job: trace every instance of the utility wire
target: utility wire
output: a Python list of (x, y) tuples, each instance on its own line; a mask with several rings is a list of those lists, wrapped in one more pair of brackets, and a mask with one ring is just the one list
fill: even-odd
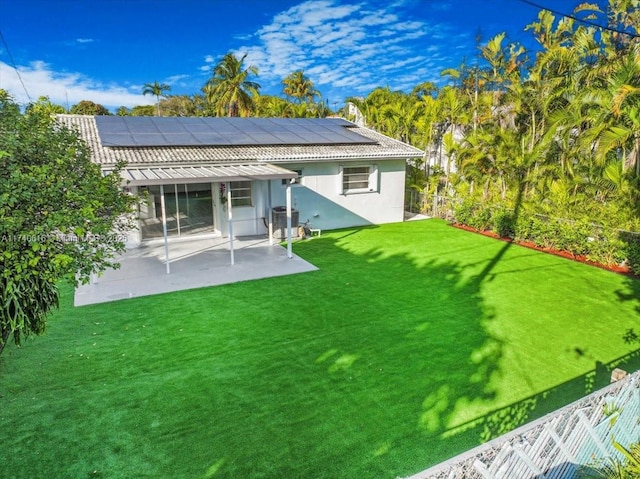
[(573, 15), (564, 13), (560, 11), (549, 8), (529, 0), (518, 0), (522, 3), (524, 3), (542, 10), (546, 10), (557, 15), (572, 19), (578, 22), (593, 26), (599, 29), (609, 31), (615, 33), (629, 36), (636, 39), (640, 38), (640, 35), (628, 32), (611, 27), (599, 24), (585, 19), (581, 19)]
[(0, 29), (0, 39), (5, 48), (10, 60), (11, 65), (16, 72), (18, 78), (21, 84), (30, 103), (32, 102), (31, 98), (24, 83), (19, 71), (15, 63), (15, 61), (12, 55), (7, 43)]

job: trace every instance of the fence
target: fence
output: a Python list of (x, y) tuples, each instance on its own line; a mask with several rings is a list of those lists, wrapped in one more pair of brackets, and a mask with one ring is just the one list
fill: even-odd
[(405, 191), (405, 211), (413, 213), (424, 213), (424, 208), (425, 194), (421, 192), (411, 188), (407, 188)]
[(437, 217), (449, 220), (453, 220), (453, 215), (456, 205), (462, 201), (461, 199), (443, 196), (435, 194), (427, 194), (411, 189), (405, 189), (405, 210), (412, 213), (422, 213), (427, 214), (433, 217)]
[(458, 198), (447, 197), (435, 194), (431, 197), (430, 197), (425, 205), (430, 212), (431, 216), (448, 220), (449, 221), (453, 221), (456, 207), (463, 201)]
[(620, 455), (613, 445), (614, 440), (626, 447), (640, 441), (640, 371), (555, 412), (459, 456), (415, 475), (408, 479), (573, 479), (580, 467), (592, 465), (599, 460)]

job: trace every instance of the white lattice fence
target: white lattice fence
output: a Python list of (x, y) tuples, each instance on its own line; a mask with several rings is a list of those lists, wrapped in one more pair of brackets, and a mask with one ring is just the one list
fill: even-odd
[(595, 461), (620, 454), (613, 447), (614, 440), (626, 446), (640, 441), (640, 371), (540, 419), (437, 466), (433, 467), (413, 476), (409, 479), (572, 479), (579, 466), (591, 464)]

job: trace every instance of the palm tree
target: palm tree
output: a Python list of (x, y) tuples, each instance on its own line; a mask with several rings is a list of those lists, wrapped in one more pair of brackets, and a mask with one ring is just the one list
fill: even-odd
[(243, 67), (246, 54), (239, 59), (232, 53), (227, 53), (213, 69), (213, 75), (202, 89), (208, 102), (216, 115), (221, 116), (227, 115), (231, 117), (248, 116), (255, 110), (254, 98), (259, 95), (260, 85), (248, 78), (258, 75), (258, 70), (255, 66)]
[(293, 109), (292, 111), (293, 104), (285, 99), (278, 96), (266, 95), (260, 95), (255, 102), (255, 116), (266, 117), (289, 118), (293, 116)]
[(321, 96), (318, 90), (316, 90), (312, 81), (304, 74), (303, 70), (297, 70), (290, 74), (282, 81), (283, 86), (283, 92), (287, 97), (294, 98), (296, 102), (301, 103), (305, 100), (311, 103), (316, 98)]
[(638, 60), (640, 56), (640, 47), (631, 51), (619, 64), (617, 70), (608, 76), (605, 87), (590, 92), (590, 100), (593, 123), (592, 130), (587, 137), (593, 138), (596, 147), (596, 158), (605, 164), (608, 153), (619, 152), (622, 156), (626, 167), (635, 171), (636, 176), (640, 176), (640, 109), (639, 105), (640, 97), (640, 64)]
[(160, 111), (160, 97), (165, 95), (163, 93), (168, 91), (172, 88), (167, 84), (163, 83), (161, 84), (156, 81), (152, 83), (148, 83), (144, 85), (143, 91), (143, 95), (151, 94), (156, 97), (156, 102), (157, 116), (161, 116)]

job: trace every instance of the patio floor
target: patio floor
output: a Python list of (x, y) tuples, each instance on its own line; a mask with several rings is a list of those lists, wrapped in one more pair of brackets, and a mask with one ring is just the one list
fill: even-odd
[(107, 270), (93, 283), (79, 286), (75, 292), (74, 305), (79, 306), (163, 293), (270, 277), (294, 274), (317, 270), (316, 267), (295, 255), (291, 258), (287, 258), (287, 249), (278, 244), (270, 245), (267, 237), (239, 237), (234, 239), (234, 249), (235, 265), (230, 264), (229, 242), (227, 238), (212, 237), (208, 238), (173, 241), (169, 243), (169, 252), (170, 274), (166, 274), (164, 242), (148, 243), (134, 249), (129, 250), (116, 260), (122, 265), (118, 270)]

